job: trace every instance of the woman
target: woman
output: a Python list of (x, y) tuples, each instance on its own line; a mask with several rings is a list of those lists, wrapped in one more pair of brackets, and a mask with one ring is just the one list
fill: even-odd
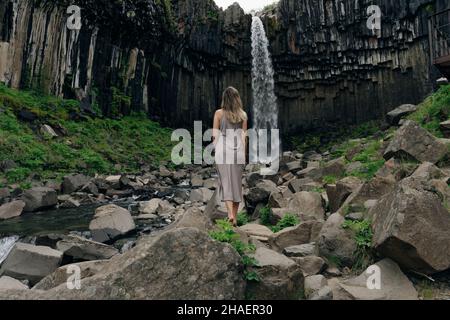
[(243, 200), (242, 191), (242, 176), (245, 163), (246, 137), (246, 132), (248, 128), (248, 119), (243, 107), (239, 93), (234, 87), (229, 87), (224, 91), (222, 101), (221, 109), (216, 112), (214, 118), (214, 131), (215, 157), (217, 169), (219, 177), (219, 197), (226, 205), (228, 213), (228, 219), (235, 226), (237, 226), (237, 215), (240, 204)]

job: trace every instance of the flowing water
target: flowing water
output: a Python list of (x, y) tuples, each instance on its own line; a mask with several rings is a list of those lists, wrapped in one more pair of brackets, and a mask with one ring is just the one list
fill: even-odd
[[(261, 157), (261, 149), (259, 161), (265, 163), (272, 162), (275, 158), (271, 151), (280, 146), (278, 140), (272, 140), (270, 129), (278, 129), (278, 109), (277, 100), (274, 89), (274, 72), (271, 57), (269, 51), (269, 42), (262, 22), (260, 18), (255, 16), (252, 22), (252, 75), (253, 107), (252, 111), (253, 119), (253, 129), (260, 130), (269, 129), (266, 136), (268, 143), (268, 154), (272, 155), (267, 158)], [(254, 154), (256, 154), (257, 145), (251, 144)], [(260, 140), (262, 136), (262, 132), (258, 131)], [(279, 144), (274, 147), (274, 143)]]
[(19, 239), (19, 237), (17, 236), (9, 236), (11, 237), (0, 238), (0, 264), (2, 263), (7, 256), (14, 245)]

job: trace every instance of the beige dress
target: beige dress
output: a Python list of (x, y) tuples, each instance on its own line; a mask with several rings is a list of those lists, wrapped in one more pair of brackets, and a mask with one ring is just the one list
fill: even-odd
[(215, 153), (216, 166), (219, 178), (218, 182), (219, 185), (218, 192), (219, 199), (224, 202), (227, 201), (231, 201), (237, 203), (241, 203), (243, 200), (242, 176), (245, 165), (245, 148), (241, 137), (243, 122), (235, 124), (228, 121), (225, 115), (223, 115), (220, 124), (220, 129), (221, 133), (216, 144)]

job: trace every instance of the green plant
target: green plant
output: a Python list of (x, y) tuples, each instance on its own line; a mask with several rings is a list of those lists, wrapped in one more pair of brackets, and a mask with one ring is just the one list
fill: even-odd
[(324, 184), (335, 184), (337, 181), (337, 177), (333, 176), (324, 176), (322, 180)]
[(247, 213), (245, 212), (240, 212), (239, 214), (238, 212), (237, 218), (238, 226), (242, 226), (248, 224), (249, 222), (249, 218)]
[(249, 281), (259, 281), (259, 278), (255, 271), (248, 269), (251, 267), (257, 266), (257, 261), (252, 257), (247, 255), (253, 253), (256, 249), (255, 245), (247, 244), (243, 243), (240, 239), (240, 235), (235, 232), (233, 226), (229, 221), (225, 220), (216, 220), (216, 230), (211, 231), (209, 234), (211, 238), (217, 241), (231, 244), (235, 249), (242, 257), (242, 262), (245, 268), (244, 275), (245, 279)]
[(264, 206), (260, 211), (260, 219), (262, 224), (268, 226), (266, 225), (271, 225), (273, 219), (271, 209), (269, 206)]
[(354, 233), (354, 239), (356, 243), (357, 249), (355, 253), (355, 261), (354, 270), (363, 270), (372, 262), (372, 258), (370, 250), (371, 248), (373, 235), (370, 220), (357, 221), (345, 220), (342, 226), (345, 229), (351, 229)]
[(288, 213), (273, 227), (271, 228), (274, 233), (276, 233), (290, 227), (296, 226), (301, 223), (300, 222), (299, 218), (296, 215)]

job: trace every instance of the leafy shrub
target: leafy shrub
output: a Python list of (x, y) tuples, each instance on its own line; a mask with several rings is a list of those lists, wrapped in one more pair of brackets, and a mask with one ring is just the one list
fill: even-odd
[(237, 220), (238, 226), (242, 226), (248, 224), (249, 222), (249, 218), (247, 213), (245, 212), (239, 212), (237, 216)]
[(287, 228), (296, 226), (300, 224), (300, 220), (299, 219), (296, 215), (287, 213), (279, 222), (278, 222), (276, 226), (272, 227), (272, 231), (275, 233), (276, 233), (283, 230)]
[(346, 220), (342, 226), (345, 229), (349, 229), (353, 231), (355, 235), (354, 237), (357, 247), (355, 254), (356, 262), (354, 266), (354, 270), (363, 270), (372, 262), (371, 249), (373, 234), (371, 226), (371, 221), (367, 220), (359, 221), (354, 221)]
[(266, 206), (260, 210), (260, 219), (262, 224), (268, 226), (266, 225), (271, 225), (273, 219), (271, 209), (269, 206)]

